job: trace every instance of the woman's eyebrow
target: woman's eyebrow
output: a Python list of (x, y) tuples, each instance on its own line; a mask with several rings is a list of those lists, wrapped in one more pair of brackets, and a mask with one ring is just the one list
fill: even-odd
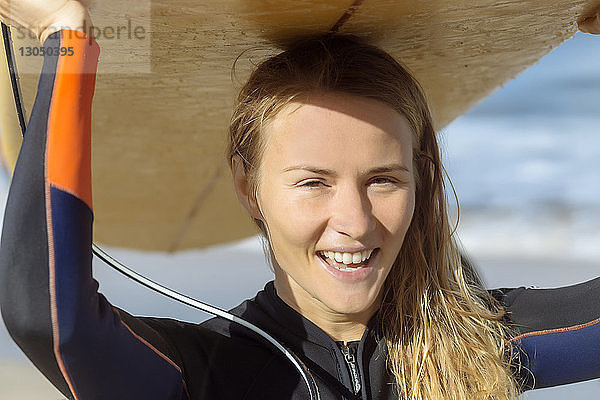
[(337, 175), (335, 171), (327, 169), (319, 168), (313, 166), (301, 164), (302, 165), (297, 165), (288, 167), (284, 169), (283, 168), (283, 172), (287, 172), (295, 170), (304, 170), (312, 172), (317, 174), (333, 176)]
[[(334, 170), (320, 168), (304, 164), (300, 164), (284, 168), (282, 172), (287, 172), (295, 170), (304, 170), (318, 174), (328, 176), (337, 176), (337, 174)], [(373, 168), (367, 171), (366, 174), (386, 173), (395, 172), (403, 172), (410, 173), (410, 170), (405, 166), (401, 164), (394, 163), (386, 165)]]
[(391, 164), (383, 166), (374, 168), (368, 171), (368, 174), (382, 173), (397, 172), (402, 172), (411, 173), (411, 172), (408, 167), (405, 166), (401, 164)]

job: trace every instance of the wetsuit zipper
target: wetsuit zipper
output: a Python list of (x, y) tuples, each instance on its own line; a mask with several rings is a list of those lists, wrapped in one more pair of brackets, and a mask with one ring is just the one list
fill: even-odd
[(356, 360), (355, 348), (352, 346), (342, 345), (341, 348), (343, 355), (349, 370), (354, 394), (359, 394), (361, 390), (361, 380), (358, 367)]

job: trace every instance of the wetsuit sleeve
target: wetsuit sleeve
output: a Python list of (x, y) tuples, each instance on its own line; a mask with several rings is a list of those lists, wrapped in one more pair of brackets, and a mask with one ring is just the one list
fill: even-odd
[(514, 336), (511, 341), (514, 358), (514, 368), (525, 390), (548, 387), (592, 379), (600, 377), (600, 277), (590, 281), (575, 285), (551, 289), (520, 288), (495, 290), (492, 294), (502, 303), (508, 312), (510, 323), (514, 330)]
[(69, 399), (189, 399), (177, 354), (163, 337), (140, 319), (129, 316), (114, 307), (97, 291), (98, 283), (92, 277), (91, 260), (92, 224), (93, 220), (91, 176), (91, 111), (99, 49), (95, 41), (80, 31), (62, 30), (49, 36), (44, 43), (44, 61), (35, 102), (13, 176), (6, 207), (0, 249), (0, 303), (3, 319), (11, 336), (38, 369)]

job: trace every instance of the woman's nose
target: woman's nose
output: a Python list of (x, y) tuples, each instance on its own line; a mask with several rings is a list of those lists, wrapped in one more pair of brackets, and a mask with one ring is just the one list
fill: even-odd
[(340, 233), (348, 236), (356, 240), (360, 240), (375, 229), (376, 223), (375, 218), (372, 212), (372, 205), (367, 195), (366, 190), (362, 190), (354, 185), (339, 188), (332, 203), (332, 216), (331, 223), (333, 228)]

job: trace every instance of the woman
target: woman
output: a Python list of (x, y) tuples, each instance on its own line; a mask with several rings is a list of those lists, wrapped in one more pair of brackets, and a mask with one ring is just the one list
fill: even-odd
[[(259, 65), (241, 92), (232, 118), (227, 156), (231, 162), (236, 193), (268, 241), (268, 249), (275, 276), (255, 298), (242, 303), (232, 312), (265, 329), (298, 354), (315, 377), (321, 399), (512, 399), (522, 390), (568, 383), (600, 376), (599, 280), (555, 290), (509, 289), (484, 292), (462, 266), (446, 215), (441, 165), (431, 118), (421, 88), (408, 72), (387, 54), (352, 37), (330, 36), (304, 41)], [(2, 1), (1, 18), (34, 28), (44, 47), (73, 48), (73, 55), (46, 55), (36, 101), (14, 176), (5, 215), (0, 256), (2, 314), (11, 335), (36, 366), (70, 399), (307, 399), (307, 389), (292, 366), (254, 334), (219, 318), (198, 325), (169, 319), (134, 317), (110, 304), (99, 292), (91, 274), (91, 243), (92, 209), (90, 158), (90, 113), (99, 48), (93, 39), (78, 32), (92, 26), (86, 11), (75, 1), (58, 0), (35, 7), (36, 0), (22, 1), (18, 10), (9, 10)]]

